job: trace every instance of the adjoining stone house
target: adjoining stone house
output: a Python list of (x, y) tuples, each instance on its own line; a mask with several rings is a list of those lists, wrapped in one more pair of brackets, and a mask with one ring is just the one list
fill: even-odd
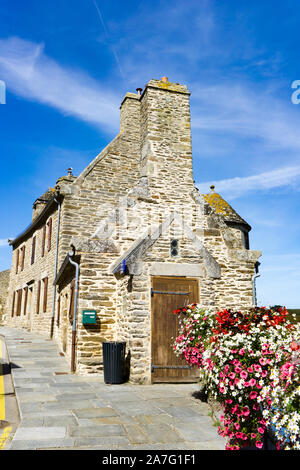
[(2, 319), (4, 316), (5, 306), (7, 298), (8, 293), (9, 277), (10, 272), (9, 270), (5, 270), (0, 272), (0, 324), (2, 323)]
[(130, 381), (141, 383), (196, 380), (197, 372), (186, 368), (183, 362), (175, 356), (170, 345), (178, 326), (173, 310), (188, 303), (195, 302), (218, 308), (245, 308), (253, 305), (253, 278), (260, 252), (250, 250), (248, 234), (250, 227), (213, 188), (204, 196), (195, 188), (193, 176), (189, 97), (190, 93), (185, 85), (170, 83), (167, 78), (149, 81), (144, 90), (137, 89), (137, 94), (127, 93), (120, 106), (120, 132), (77, 178), (70, 172), (34, 203), (32, 224), (12, 242), (13, 252), (6, 320), (8, 325), (30, 329), (56, 338), (75, 371), (80, 374), (99, 372), (103, 368), (101, 342), (106, 341), (125, 341), (130, 358)]

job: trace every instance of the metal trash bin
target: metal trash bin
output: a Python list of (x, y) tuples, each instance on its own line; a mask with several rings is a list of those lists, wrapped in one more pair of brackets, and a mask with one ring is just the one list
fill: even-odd
[(126, 342), (102, 342), (103, 354), (104, 380), (107, 384), (120, 384), (125, 382), (125, 354)]

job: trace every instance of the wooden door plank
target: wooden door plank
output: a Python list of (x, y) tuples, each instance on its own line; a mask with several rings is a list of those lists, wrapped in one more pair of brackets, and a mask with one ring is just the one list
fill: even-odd
[[(163, 294), (153, 293), (152, 298), (152, 364), (158, 366), (171, 366), (175, 368), (154, 369), (152, 375), (152, 382), (178, 382), (197, 381), (199, 374), (196, 368), (187, 369), (179, 368), (175, 366), (185, 366), (186, 362), (181, 358), (176, 356), (173, 351), (172, 338), (176, 338), (178, 334), (179, 322), (179, 317), (173, 313), (174, 310), (188, 304), (199, 301), (198, 296), (198, 280), (185, 278), (171, 277), (152, 277), (152, 287), (153, 291), (166, 292)], [(190, 292), (186, 295), (177, 295), (173, 292), (182, 293)]]

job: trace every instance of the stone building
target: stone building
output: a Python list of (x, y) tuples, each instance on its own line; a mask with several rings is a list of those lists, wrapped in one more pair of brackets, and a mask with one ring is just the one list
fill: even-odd
[(209, 193), (202, 196), (195, 187), (193, 178), (189, 93), (187, 86), (169, 82), (166, 77), (160, 80), (150, 80), (143, 90), (126, 94), (120, 106), (120, 132), (77, 178), (70, 172), (34, 202), (32, 224), (12, 242), (13, 252), (6, 320), (8, 325), (30, 329), (57, 339), (73, 370), (80, 374), (102, 371), (102, 341), (126, 341), (131, 381), (140, 383), (197, 380), (197, 373), (185, 367), (184, 363), (175, 356), (170, 345), (178, 326), (173, 310), (188, 303), (199, 302), (204, 306), (243, 308), (253, 305), (253, 277), (260, 252), (250, 250), (248, 233), (251, 228), (212, 187)]
[(7, 298), (8, 292), (9, 276), (10, 272), (9, 270), (5, 270), (0, 272), (0, 325), (2, 321), (2, 317), (4, 317), (5, 306)]

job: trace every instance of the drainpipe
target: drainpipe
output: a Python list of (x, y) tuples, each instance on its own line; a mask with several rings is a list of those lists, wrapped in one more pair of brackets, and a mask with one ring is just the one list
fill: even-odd
[[(54, 278), (55, 280), (57, 274), (58, 256), (58, 250), (60, 222), (61, 208), (61, 203), (55, 196), (53, 200), (57, 203), (58, 207), (57, 225), (56, 242), (55, 262), (54, 267)], [(56, 288), (56, 284), (55, 286), (54, 284), (53, 289), (52, 311), (51, 323), (50, 338), (53, 338), (54, 331), (55, 313)]]
[(258, 261), (255, 265), (255, 273), (252, 277), (253, 296), (253, 303), (255, 308), (257, 305), (256, 285), (256, 280), (259, 276), (260, 277), (259, 271), (258, 271), (260, 263)]
[(75, 282), (74, 303), (73, 321), (72, 328), (72, 342), (71, 363), (71, 372), (75, 372), (76, 369), (75, 364), (75, 356), (76, 342), (77, 320), (77, 312), (78, 290), (79, 268), (79, 264), (77, 263), (72, 259), (75, 254), (75, 248), (72, 244), (71, 246), (72, 248), (72, 252), (69, 252), (69, 261), (75, 268)]

